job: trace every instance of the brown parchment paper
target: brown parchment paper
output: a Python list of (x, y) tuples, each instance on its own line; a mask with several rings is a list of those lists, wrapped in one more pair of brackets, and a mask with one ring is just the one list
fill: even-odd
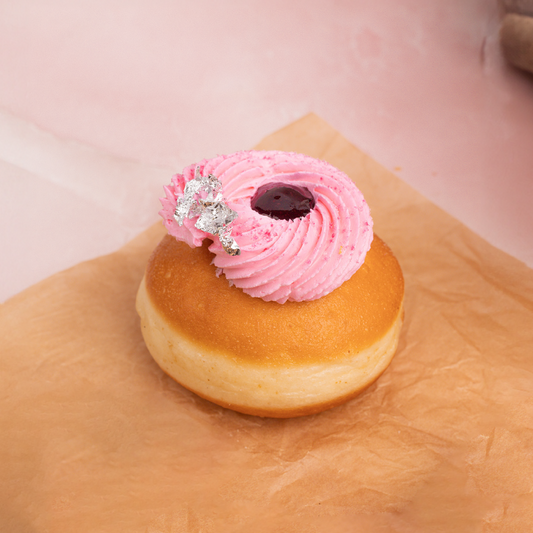
[(186, 391), (161, 372), (144, 347), (134, 306), (135, 295), (149, 253), (165, 232), (159, 223), (117, 252), (62, 272), (21, 293), (0, 307), (1, 354), (0, 361), (0, 530), (8, 532), (291, 532), (524, 532), (533, 530), (533, 270), (492, 247), (353, 146), (317, 116), (310, 115), (263, 140), (259, 148), (294, 150), (327, 160), (353, 177), (372, 208), (376, 232), (391, 246), (403, 267), (406, 283), (405, 322), (397, 355), (386, 373), (361, 396), (340, 407), (318, 415), (290, 420), (264, 419), (241, 415), (218, 407)]

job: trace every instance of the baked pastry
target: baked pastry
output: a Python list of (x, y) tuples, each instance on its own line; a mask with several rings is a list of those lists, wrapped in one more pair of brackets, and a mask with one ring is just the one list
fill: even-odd
[(149, 351), (162, 369), (186, 388), (215, 403), (248, 414), (273, 417), (293, 417), (320, 412), (352, 398), (376, 380), (388, 366), (396, 349), (403, 316), (403, 276), (397, 260), (383, 241), (373, 234), (369, 209), (360, 192), (346, 175), (324, 162), (300, 154), (247, 151), (203, 161), (174, 177), (166, 192), (161, 213), (169, 233), (152, 253), (136, 299), (143, 335)]

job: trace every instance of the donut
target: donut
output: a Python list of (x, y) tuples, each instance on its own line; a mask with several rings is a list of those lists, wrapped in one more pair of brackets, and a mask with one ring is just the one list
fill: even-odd
[(386, 370), (396, 350), (403, 317), (404, 282), (400, 265), (388, 246), (374, 233), (370, 211), (362, 195), (350, 178), (328, 163), (300, 154), (275, 151), (245, 151), (201, 161), (173, 177), (165, 192), (160, 213), (168, 232), (152, 253), (137, 295), (137, 310), (141, 319), (141, 330), (149, 352), (162, 369), (185, 388), (218, 405), (249, 415), (283, 418), (314, 414), (340, 404), (362, 392)]

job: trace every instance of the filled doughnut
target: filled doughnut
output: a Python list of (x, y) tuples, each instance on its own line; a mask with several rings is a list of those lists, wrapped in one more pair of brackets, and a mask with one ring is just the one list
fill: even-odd
[(369, 209), (363, 197), (350, 178), (327, 163), (300, 154), (247, 151), (203, 161), (189, 167), (166, 188), (160, 213), (169, 232), (152, 254), (138, 292), (137, 305), (146, 346), (160, 367), (184, 387), (213, 402), (246, 414), (275, 417), (301, 416), (322, 411), (352, 398), (376, 380), (388, 366), (396, 350), (403, 313), (403, 276), (398, 262), (384, 242), (373, 234)]

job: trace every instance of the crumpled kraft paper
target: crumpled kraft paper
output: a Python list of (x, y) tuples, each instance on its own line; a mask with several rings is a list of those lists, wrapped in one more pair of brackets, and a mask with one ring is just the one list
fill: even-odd
[(376, 231), (392, 248), (403, 267), (406, 283), (405, 321), (397, 354), (385, 374), (359, 397), (338, 408), (310, 417), (284, 420), (254, 418), (220, 408), (183, 389), (157, 368), (143, 343), (134, 306), (135, 295), (148, 255), (165, 232), (158, 223), (114, 254), (86, 262), (37, 284), (0, 306), (1, 353), (0, 358), (0, 530), (13, 533), (76, 532), (133, 532), (160, 533), (193, 532), (531, 532), (533, 516), (533, 270), (488, 244), (353, 146), (317, 116), (310, 115), (265, 139), (258, 148), (292, 150), (325, 159), (348, 173), (364, 193), (373, 213)]

